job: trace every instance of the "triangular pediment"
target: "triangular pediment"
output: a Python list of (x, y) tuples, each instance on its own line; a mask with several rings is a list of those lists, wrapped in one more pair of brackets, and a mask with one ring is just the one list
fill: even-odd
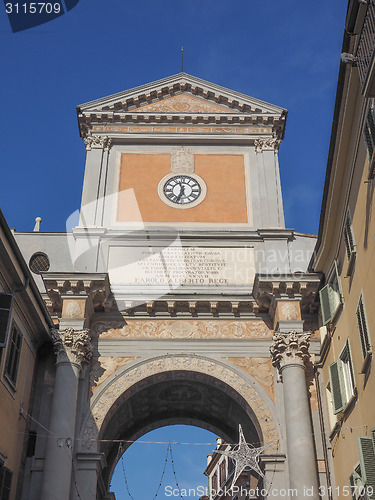
[(94, 124), (117, 123), (158, 123), (183, 122), (198, 123), (201, 119), (206, 123), (234, 123), (266, 125), (275, 127), (278, 137), (283, 135), (287, 110), (260, 100), (203, 80), (185, 73), (175, 75), (131, 89), (83, 104), (77, 107), (80, 130), (83, 137), (89, 132)]
[(141, 106), (133, 110), (134, 112), (147, 113), (157, 112), (158, 113), (233, 113), (234, 111), (226, 107), (215, 104), (206, 99), (198, 98), (182, 93), (181, 94), (165, 98), (152, 103)]
[[(79, 111), (87, 113), (89, 112), (118, 111), (150, 110), (154, 111), (158, 103), (164, 100), (167, 107), (169, 103), (175, 104), (179, 95), (183, 94), (187, 100), (190, 96), (197, 104), (210, 103), (218, 112), (231, 113), (246, 113), (253, 112), (266, 114), (279, 115), (286, 112), (285, 109), (260, 100), (203, 80), (185, 73), (180, 73), (170, 77), (89, 102), (78, 106)], [(169, 110), (160, 112), (171, 112)]]

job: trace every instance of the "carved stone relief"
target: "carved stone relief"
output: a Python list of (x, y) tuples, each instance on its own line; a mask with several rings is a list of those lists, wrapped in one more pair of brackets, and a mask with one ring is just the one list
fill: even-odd
[(122, 367), (126, 364), (138, 358), (136, 357), (123, 357), (120, 356), (116, 357), (101, 357), (93, 359), (92, 367), (90, 374), (90, 388), (93, 395), (95, 392), (103, 382), (111, 376), (114, 372)]
[(275, 403), (274, 379), (271, 358), (253, 357), (230, 357), (225, 359), (238, 366), (244, 370), (257, 380), (265, 389)]
[(213, 321), (155, 320), (126, 320), (126, 324), (118, 322), (109, 323), (107, 322), (95, 322), (92, 326), (91, 332), (93, 337), (110, 338), (159, 338), (163, 339), (184, 338), (215, 338), (219, 339), (226, 338), (272, 338), (272, 332), (264, 322), (260, 321)]
[(187, 174), (194, 173), (194, 153), (193, 149), (189, 147), (182, 146), (178, 147), (172, 148), (171, 153), (171, 172), (178, 174)]
[(172, 371), (191, 371), (209, 375), (222, 381), (231, 387), (237, 393), (242, 396), (252, 409), (257, 418), (263, 434), (264, 441), (271, 444), (269, 453), (277, 452), (279, 445), (278, 433), (271, 413), (263, 399), (251, 385), (247, 379), (218, 361), (203, 357), (178, 355), (180, 356), (164, 356), (142, 362), (124, 371), (116, 378), (111, 381), (93, 401), (89, 414), (84, 424), (81, 436), (83, 449), (91, 451), (95, 451), (100, 430), (106, 415), (119, 396), (136, 383), (150, 376)]
[(193, 97), (182, 94), (158, 101), (154, 103), (147, 104), (131, 111), (136, 112), (155, 112), (194, 113), (231, 113), (232, 111), (223, 107), (215, 105), (214, 103), (201, 100)]
[(84, 317), (85, 301), (69, 300), (63, 302), (63, 317), (70, 318), (80, 318)]
[(280, 311), (280, 319), (289, 321), (294, 320), (298, 320), (300, 319), (299, 308), (299, 304), (296, 302), (286, 302), (281, 304)]

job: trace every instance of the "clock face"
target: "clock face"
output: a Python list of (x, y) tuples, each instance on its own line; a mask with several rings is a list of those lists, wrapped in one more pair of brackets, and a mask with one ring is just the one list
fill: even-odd
[(177, 175), (168, 179), (165, 183), (163, 187), (163, 192), (166, 198), (173, 203), (180, 205), (187, 205), (194, 202), (198, 199), (200, 195), (202, 190), (200, 185), (197, 180), (192, 177), (185, 175)]

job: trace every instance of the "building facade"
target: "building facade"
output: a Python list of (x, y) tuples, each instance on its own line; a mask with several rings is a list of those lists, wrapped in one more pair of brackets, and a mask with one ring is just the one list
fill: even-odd
[(317, 239), (285, 228), (277, 152), (284, 135), (287, 110), (182, 73), (77, 107), (80, 132), (87, 151), (81, 210), (67, 222), (74, 228), (69, 233), (15, 232), (15, 238), (27, 262), (34, 265), (34, 277), (56, 327), (51, 331), (54, 352), (48, 351), (36, 374), (34, 402), (31, 411), (34, 421), (35, 446), (25, 459), (22, 500), (108, 499), (110, 480), (120, 454), (128, 442), (161, 425), (180, 423), (197, 425), (214, 432), (230, 443), (238, 443), (238, 424), (242, 426), (246, 440), (255, 446), (268, 445), (260, 460), (270, 499), (279, 491), (293, 490), (301, 498), (327, 498), (331, 479), (330, 460), (325, 447), (323, 390), (319, 385), (320, 342), (317, 294), (321, 276), (307, 270)]
[(27, 265), (1, 212), (0, 213), (0, 388), (1, 398), (0, 421), (0, 498), (6, 500), (20, 498), (22, 486), (25, 476), (25, 464), (27, 457), (33, 454), (36, 436), (33, 431), (31, 416), (37, 366), (43, 362), (44, 354), (51, 344), (50, 330), (53, 324), (43, 300)]
[(375, 5), (373, 1), (361, 2), (349, 1), (338, 83), (335, 109), (317, 246), (311, 269), (324, 274), (324, 286), (320, 292), (322, 333), (321, 363), (323, 370), (323, 384), (326, 392), (328, 413), (328, 446), (331, 450), (337, 491), (341, 495), (347, 494), (353, 498), (375, 498), (375, 407), (374, 400), (375, 382), (372, 351), (374, 344), (375, 313), (373, 306), (375, 291), (374, 278), (375, 274), (374, 245), (375, 223), (374, 196), (374, 146), (375, 141), (374, 96)]

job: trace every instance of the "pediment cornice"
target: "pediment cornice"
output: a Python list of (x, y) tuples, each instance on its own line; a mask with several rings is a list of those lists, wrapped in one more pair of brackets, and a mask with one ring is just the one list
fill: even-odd
[(124, 124), (161, 124), (182, 123), (193, 124), (224, 124), (255, 125), (272, 127), (274, 135), (282, 139), (284, 132), (287, 110), (282, 108), (183, 73), (179, 73), (170, 77), (86, 103), (77, 107), (78, 118), (81, 136), (85, 137), (91, 131), (93, 126), (98, 125), (119, 123)]

